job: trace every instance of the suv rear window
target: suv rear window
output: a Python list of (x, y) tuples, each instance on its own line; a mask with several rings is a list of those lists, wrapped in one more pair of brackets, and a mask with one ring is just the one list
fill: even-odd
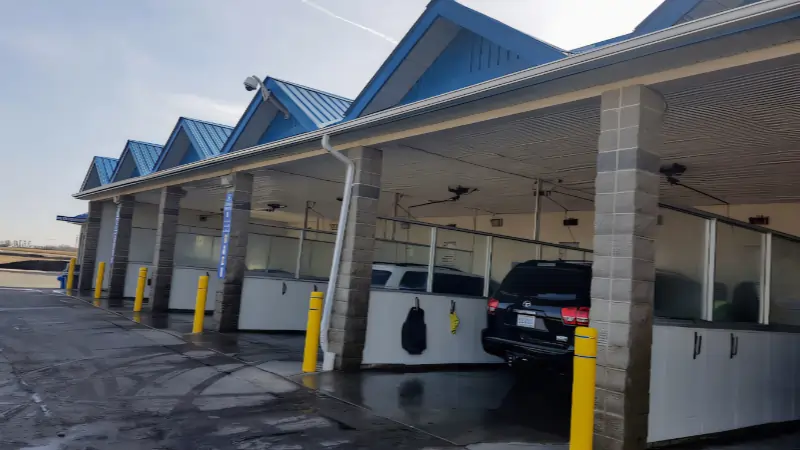
[(571, 266), (560, 264), (544, 265), (549, 263), (531, 263), (519, 265), (512, 269), (503, 281), (498, 291), (498, 295), (522, 298), (535, 299), (537, 304), (568, 304), (572, 306), (590, 306), (591, 267)]
[(450, 274), (434, 274), (433, 293), (442, 293), (454, 295), (479, 296), (483, 296), (483, 280), (482, 278)]
[(399, 289), (414, 290), (425, 290), (427, 281), (427, 272), (415, 272), (409, 271), (404, 274), (399, 283)]
[(371, 285), (377, 287), (381, 287), (385, 286), (387, 282), (391, 275), (391, 271), (381, 270), (373, 270), (371, 277)]
[[(443, 294), (473, 296), (483, 296), (483, 278), (457, 274), (441, 273), (434, 273), (433, 286), (433, 292)], [(424, 291), (427, 286), (427, 272), (407, 272), (402, 278), (399, 285), (400, 289)]]

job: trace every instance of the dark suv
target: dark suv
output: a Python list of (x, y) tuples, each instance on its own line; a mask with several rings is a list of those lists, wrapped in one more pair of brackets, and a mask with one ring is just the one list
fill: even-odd
[(575, 326), (589, 326), (590, 292), (592, 269), (590, 262), (540, 261), (533, 260), (516, 265), (507, 275), (488, 303), (488, 315), (487, 328), (482, 331), (482, 343), (485, 351), (505, 359), (511, 364), (521, 361), (531, 362), (546, 357), (551, 363), (555, 358), (570, 366), (573, 353)]

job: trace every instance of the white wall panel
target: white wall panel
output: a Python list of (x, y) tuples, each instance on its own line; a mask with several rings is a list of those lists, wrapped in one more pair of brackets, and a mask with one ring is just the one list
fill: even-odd
[[(481, 330), (486, 327), (486, 300), (482, 298), (439, 296), (382, 290), (371, 290), (367, 332), (362, 364), (395, 364), (414, 365), (437, 364), (503, 363), (501, 359), (488, 354), (483, 350), (481, 340)], [(409, 311), (415, 304), (416, 296), (425, 312), (425, 320), (427, 327), (427, 349), (420, 355), (410, 355), (401, 346), (401, 330)], [(449, 316), (451, 301), (455, 301), (460, 324), (455, 334), (451, 334)]]

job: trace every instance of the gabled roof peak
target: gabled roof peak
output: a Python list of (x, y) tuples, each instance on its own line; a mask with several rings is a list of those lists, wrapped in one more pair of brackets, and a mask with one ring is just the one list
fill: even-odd
[[(346, 119), (351, 120), (360, 116), (401, 104), (411, 89), (434, 64), (450, 47), (451, 43), (460, 47), (446, 56), (461, 63), (466, 59), (476, 59), (476, 69), (483, 72), (466, 77), (464, 73), (437, 74), (426, 81), (426, 88), (412, 96), (414, 100), (426, 98), (500, 76), (563, 58), (568, 54), (565, 50), (524, 33), (488, 16), (467, 7), (453, 0), (433, 0), (351, 105), (346, 114)], [(437, 83), (446, 77), (463, 76), (463, 79), (440, 83), (431, 89), (431, 83)], [(458, 40), (461, 31), (473, 34)], [(435, 71), (444, 72), (448, 64), (444, 64)], [(461, 72), (475, 71), (468, 67)]]
[[(313, 131), (342, 120), (351, 100), (341, 96), (274, 77), (266, 76), (262, 81), (271, 94), (270, 102), (277, 102), (271, 106), (287, 113), (291, 122), (277, 122), (259, 92), (256, 93), (220, 153), (226, 153), (257, 144), (261, 139), (276, 140), (304, 132)], [(284, 129), (269, 128), (274, 124)], [(266, 134), (268, 128), (270, 133)]]

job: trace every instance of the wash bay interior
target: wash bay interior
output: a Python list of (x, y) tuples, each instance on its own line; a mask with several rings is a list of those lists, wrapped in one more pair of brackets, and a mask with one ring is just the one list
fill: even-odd
[[(769, 203), (675, 208), (664, 205), (659, 210), (655, 243), (656, 280), (649, 441), (659, 441), (797, 418), (800, 402), (797, 380), (800, 345), (792, 327), (798, 324), (796, 268), (800, 261), (800, 245), (792, 235), (798, 205)], [(454, 187), (448, 180), (441, 180), (435, 191), (420, 195), (381, 195), (381, 213), (396, 214), (377, 221), (374, 262), (449, 267), (484, 278), (487, 296), (490, 281), (499, 282), (515, 263), (531, 259), (591, 260), (594, 234), (593, 198), (557, 182), (541, 182), (539, 238), (558, 245), (539, 244), (530, 240), (535, 231), (536, 181), (526, 180), (528, 190), (509, 203), (520, 205), (513, 213), (489, 211), (481, 201), (488, 187), (464, 184), (477, 190), (457, 200), (413, 208)], [(309, 292), (324, 289), (329, 273), (340, 184), (274, 172), (267, 179), (296, 196), (268, 194), (273, 207), (256, 201), (250, 221), (240, 328), (255, 330), (304, 330)], [(482, 351), (479, 334), (485, 320), (486, 298), (372, 289), (363, 365), (493, 363), (500, 361)], [(221, 223), (219, 208), (198, 209), (201, 204), (221, 204), (214, 180), (186, 187), (179, 221), (170, 309), (192, 309), (197, 276), (217, 271)], [(156, 209), (143, 195), (137, 198), (126, 292), (130, 292), (139, 266), (148, 264), (155, 229), (148, 222), (148, 211)], [(428, 349), (421, 355), (409, 355), (400, 344), (400, 328), (407, 312), (418, 300), (428, 316)], [(456, 334), (450, 333), (447, 316), (454, 303), (461, 322)], [(748, 225), (749, 217), (769, 217), (771, 228)], [(113, 206), (109, 201), (103, 223), (113, 227)], [(323, 157), (303, 163), (330, 164)], [(281, 170), (296, 173), (299, 165)], [(407, 152), (397, 158), (413, 161)]]
[[(656, 53), (634, 59), (621, 70), (619, 63), (592, 72), (591, 79), (575, 72), (453, 106), (420, 112), (414, 118), (352, 132), (337, 124), (334, 142), (370, 142), (343, 152), (375, 166), (372, 181), (380, 192), (376, 209), (356, 207), (354, 246), (366, 245), (381, 258), (379, 238), (407, 239), (430, 250), (424, 262), (437, 261), (439, 235), (456, 230), (420, 231), (421, 242), (400, 227), (388, 227), (375, 217), (408, 217), (407, 209), (419, 221), (531, 238), (535, 222), (530, 216), (537, 201), (543, 211), (538, 238), (592, 249), (594, 270), (592, 324), (601, 331), (597, 404), (602, 431), (612, 432), (619, 416), (636, 429), (649, 408), (650, 442), (797, 418), (800, 407), (798, 400), (797, 288), (795, 282), (798, 182), (798, 59), (790, 28), (771, 24), (745, 32), (754, 40), (728, 34), (709, 44), (696, 43), (671, 51), (668, 58)], [(300, 157), (288, 162), (240, 169), (253, 180), (248, 221), (261, 223), (246, 228), (288, 226), (295, 228), (273, 237), (286, 238), (301, 225), (308, 201), (321, 217), (319, 229), (329, 231), (338, 214), (344, 169), (330, 156), (321, 156), (317, 145), (288, 143)], [(178, 234), (202, 229), (192, 218), (216, 221), (229, 190), (216, 176), (182, 181), (166, 194), (181, 196)], [(518, 259), (511, 251), (522, 248), (515, 240), (506, 252), (493, 246), (491, 251), (507, 258), (489, 273), (499, 277)], [(458, 230), (478, 246), (460, 248), (460, 240), (446, 237), (440, 249), (479, 252), (481, 236)], [(366, 323), (363, 353), (352, 352), (349, 359), (368, 364), (372, 317), (352, 317)], [(161, 204), (166, 191), (136, 192), (135, 202)], [(304, 256), (295, 250), (280, 270), (294, 275)], [(397, 297), (407, 310), (417, 293), (390, 292)], [(417, 208), (412, 206), (452, 198), (461, 186), (471, 192), (453, 200)], [(214, 236), (198, 245), (214, 259)], [(348, 289), (363, 294), (363, 281), (347, 279)], [(668, 285), (658, 283), (659, 272), (682, 282)], [(371, 316), (382, 292), (368, 295)], [(319, 242), (323, 233), (316, 228), (304, 233)], [(621, 374), (635, 381), (635, 389), (619, 382)], [(404, 248), (398, 253), (406, 259), (421, 256)], [(436, 307), (449, 311), (448, 297), (434, 296), (445, 304)], [(208, 263), (197, 274), (213, 270), (217, 264)], [(401, 363), (423, 360), (403, 356)], [(619, 78), (647, 74), (632, 81)], [(648, 399), (648, 406), (637, 403), (636, 398)], [(712, 52), (725, 47), (724, 57)], [(595, 84), (610, 81), (601, 91)], [(188, 261), (196, 262), (194, 249)], [(264, 279), (278, 279), (267, 272)]]

